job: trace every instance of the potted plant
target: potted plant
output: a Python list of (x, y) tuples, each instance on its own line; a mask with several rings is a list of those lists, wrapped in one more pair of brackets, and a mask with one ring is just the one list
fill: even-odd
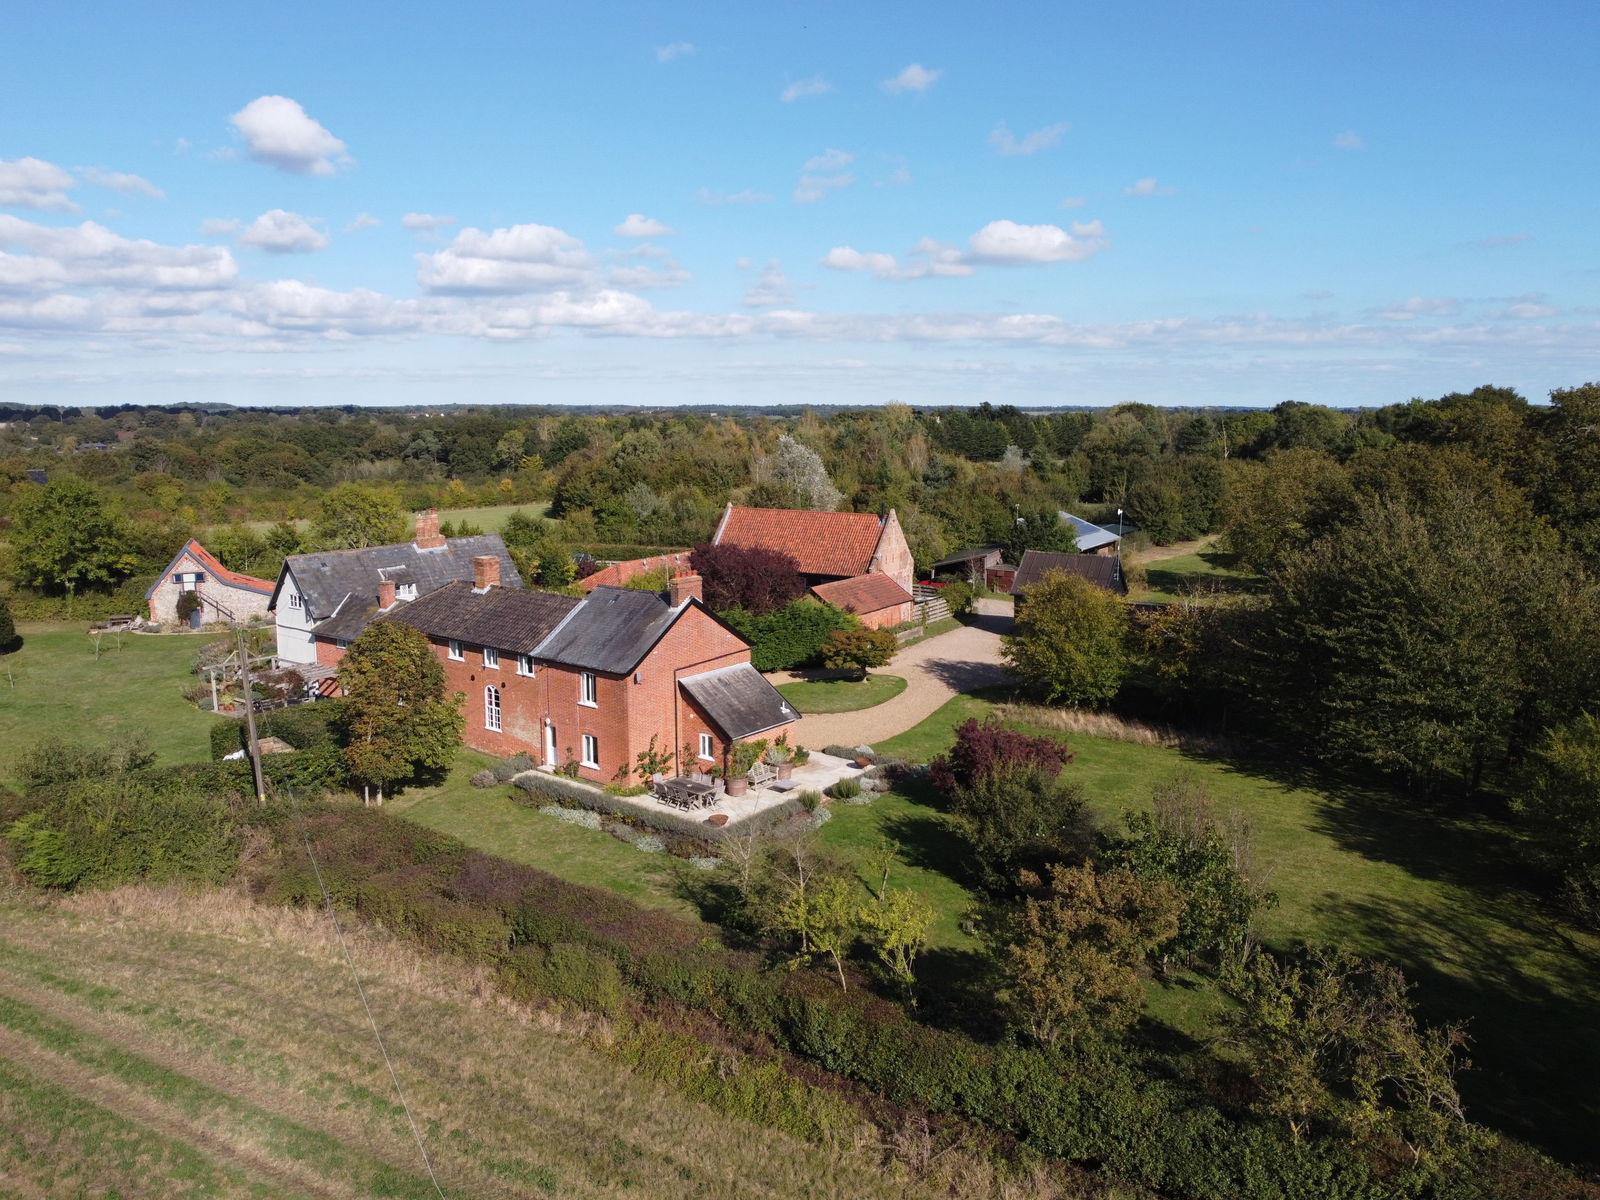
[(862, 745), (855, 747), (854, 763), (859, 768), (864, 769), (873, 765), (874, 755), (871, 747)]
[(786, 780), (792, 777), (795, 752), (789, 747), (786, 733), (780, 735), (765, 753), (765, 760), (776, 768), (778, 780)]
[(792, 767), (802, 766), (809, 761), (810, 754), (809, 750), (803, 747), (795, 747), (792, 753), (791, 764)]
[(768, 745), (764, 739), (753, 741), (744, 741), (735, 744), (732, 749), (732, 759), (726, 782), (726, 788), (729, 795), (736, 796), (745, 794), (749, 784), (748, 773), (762, 757)]

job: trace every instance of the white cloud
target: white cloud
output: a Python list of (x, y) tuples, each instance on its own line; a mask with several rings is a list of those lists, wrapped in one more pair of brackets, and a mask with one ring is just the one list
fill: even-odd
[(1073, 223), (1070, 233), (1053, 224), (1023, 225), (1002, 219), (991, 222), (970, 237), (971, 260), (1002, 265), (1020, 265), (1078, 261), (1088, 258), (1107, 246), (1101, 222)]
[(1556, 315), (1560, 311), (1556, 308), (1542, 303), (1537, 298), (1514, 303), (1496, 313), (1497, 317), (1502, 319), (1531, 320), (1541, 319)]
[(988, 142), (997, 154), (1004, 156), (1029, 156), (1041, 150), (1056, 146), (1070, 127), (1064, 122), (1048, 126), (1028, 133), (1019, 141), (1014, 137), (1006, 123), (1001, 121), (989, 135)]
[(931, 238), (923, 238), (913, 247), (905, 263), (901, 263), (894, 255), (883, 252), (860, 252), (851, 247), (834, 247), (820, 262), (833, 270), (867, 272), (884, 281), (906, 281), (930, 277), (963, 277), (973, 274), (974, 268), (968, 258), (958, 248)]
[(229, 119), (244, 139), (248, 153), (256, 160), (293, 174), (331, 176), (339, 167), (351, 164), (344, 143), (306, 113), (297, 101), (280, 95), (265, 95), (253, 100)]
[(1071, 195), (1064, 198), (1061, 202), (1059, 207), (1063, 209), (1074, 209), (1083, 207), (1087, 202), (1085, 197), (1080, 195)]
[(854, 161), (855, 157), (853, 153), (831, 148), (820, 155), (815, 156), (806, 162), (792, 197), (798, 203), (814, 203), (824, 198), (829, 191), (848, 186), (854, 182), (854, 175), (844, 169)]
[(686, 41), (679, 41), (655, 48), (655, 55), (659, 62), (665, 63), (686, 55), (693, 54), (696, 48), (693, 44)]
[(401, 219), (401, 224), (405, 229), (413, 231), (435, 231), (456, 223), (457, 218), (453, 216), (411, 212), (405, 214)]
[(1160, 185), (1155, 177), (1145, 177), (1124, 188), (1124, 194), (1135, 196), (1164, 196), (1173, 194), (1175, 189), (1169, 186)]
[(80, 179), (89, 184), (104, 187), (126, 194), (144, 196), (156, 199), (165, 199), (164, 191), (138, 175), (113, 171), (95, 167), (79, 168)]
[(238, 245), (277, 254), (318, 252), (327, 247), (330, 239), (309, 220), (301, 215), (281, 209), (274, 209), (262, 214), (243, 231), (238, 238)]
[(770, 202), (772, 198), (770, 194), (750, 189), (746, 189), (736, 193), (715, 193), (705, 188), (700, 188), (696, 195), (697, 202), (711, 206), (759, 204)]
[(833, 85), (817, 75), (806, 79), (792, 82), (780, 93), (780, 98), (783, 102), (790, 103), (800, 99), (823, 95), (833, 91)]
[(1388, 321), (1413, 321), (1419, 316), (1447, 315), (1455, 313), (1460, 307), (1460, 302), (1454, 298), (1413, 296), (1404, 301), (1368, 311), (1372, 315)]
[(612, 287), (643, 290), (666, 289), (682, 286), (692, 281), (692, 274), (675, 261), (667, 260), (659, 266), (635, 265), (614, 267), (607, 273), (606, 282)]
[(794, 302), (793, 292), (778, 260), (774, 258), (768, 261), (758, 277), (746, 291), (742, 302), (745, 307), (754, 308), (788, 306)]
[(146, 240), (127, 239), (89, 220), (76, 227), (46, 227), (0, 214), (0, 248), (21, 249), (24, 253), (0, 253), (0, 288), (52, 291), (66, 287), (102, 287), (162, 289), (211, 289), (229, 285), (238, 273), (236, 264), (227, 248), (199, 245), (172, 247)]
[(636, 213), (628, 215), (623, 221), (612, 229), (617, 236), (641, 238), (667, 236), (676, 232), (663, 223)]
[(1363, 137), (1354, 131), (1348, 130), (1335, 135), (1331, 144), (1336, 148), (1348, 151), (1359, 151), (1365, 149), (1365, 142)]
[(381, 226), (383, 221), (364, 211), (359, 213), (344, 227), (343, 232), (348, 233), (354, 233)]
[(886, 80), (880, 85), (884, 90), (892, 94), (901, 94), (909, 92), (920, 93), (926, 92), (942, 75), (942, 70), (925, 68), (919, 63), (912, 63), (891, 79)]
[(418, 282), (431, 291), (446, 293), (502, 292), (515, 293), (590, 283), (593, 275), (592, 261), (582, 241), (559, 229), (537, 224), (523, 224), (486, 233), (475, 228), (462, 229), (448, 248), (435, 254), (417, 254)]
[(202, 237), (219, 237), (230, 236), (238, 232), (242, 226), (242, 222), (236, 219), (228, 218), (207, 218), (202, 221), (199, 232)]
[(0, 207), (19, 207), (33, 210), (78, 211), (77, 207), (66, 194), (77, 182), (68, 171), (51, 163), (30, 156), (12, 161), (0, 160)]

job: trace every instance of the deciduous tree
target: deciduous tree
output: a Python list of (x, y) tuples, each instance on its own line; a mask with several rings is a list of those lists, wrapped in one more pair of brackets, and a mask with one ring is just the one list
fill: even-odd
[(1055, 866), (1049, 868), (1047, 887), (1009, 914), (992, 936), (992, 948), (1001, 982), (1000, 999), (1012, 1022), (1043, 1044), (1072, 1043), (1118, 1031), (1136, 1019), (1143, 1003), (1142, 968), (1151, 949), (1175, 935), (1180, 901), (1169, 884), (1142, 880), (1122, 868), (1098, 872), (1092, 868)]
[(1098, 707), (1117, 694), (1126, 672), (1129, 630), (1126, 605), (1119, 596), (1100, 588), (1083, 578), (1052, 570), (1028, 587), (1013, 633), (1002, 640), (1006, 664), (1026, 687), (1052, 702)]
[(703, 594), (706, 604), (718, 613), (733, 609), (740, 609), (758, 616), (770, 614), (805, 594), (805, 584), (793, 555), (766, 548), (721, 544), (702, 543), (693, 548), (690, 561), (693, 568), (703, 579)]
[(853, 671), (858, 679), (866, 679), (869, 669), (886, 665), (893, 657), (898, 648), (898, 643), (894, 635), (885, 630), (859, 627), (832, 631), (822, 646), (823, 665), (831, 669)]
[(137, 568), (137, 558), (130, 545), (127, 527), (110, 497), (94, 484), (69, 476), (23, 492), (13, 508), (10, 536), (14, 577), (21, 584), (58, 594), (96, 587), (108, 587), (124, 579)]
[(346, 737), (346, 756), (353, 776), (362, 783), (364, 799), (383, 804), (385, 789), (412, 777), (420, 768), (447, 768), (461, 744), (464, 722), (461, 710), (464, 694), (445, 695), (445, 673), (423, 633), (397, 622), (378, 621), (358, 637), (339, 664), (338, 676), (347, 696), (342, 716)]
[(345, 483), (335, 487), (322, 496), (312, 527), (313, 537), (325, 547), (335, 549), (358, 548), (399, 542), (405, 538), (406, 518), (396, 498), (389, 492), (363, 484)]

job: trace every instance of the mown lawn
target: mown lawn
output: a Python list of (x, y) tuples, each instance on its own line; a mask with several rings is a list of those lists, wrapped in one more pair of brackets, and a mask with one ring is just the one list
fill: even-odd
[(525, 504), (513, 504), (455, 509), (440, 509), (440, 522), (449, 522), (458, 526), (465, 522), (480, 527), (484, 533), (496, 533), (502, 531), (509, 517), (520, 511), (531, 518), (543, 518), (549, 515), (549, 506), (547, 502), (533, 502)]
[(198, 680), (188, 672), (195, 655), (216, 634), (140, 635), (103, 636), (98, 659), (85, 622), (22, 625), (23, 646), (17, 652), (0, 657), (0, 783), (15, 782), (13, 771), (17, 753), (48, 734), (83, 741), (102, 741), (143, 729), (162, 764), (208, 759), (211, 716), (196, 709), (182, 694)]
[(875, 673), (863, 681), (843, 680), (805, 681), (779, 685), (777, 689), (800, 713), (832, 713), (861, 710), (881, 704), (906, 690), (907, 682), (903, 677)]
[(1209, 593), (1224, 595), (1260, 590), (1262, 578), (1237, 566), (1233, 556), (1214, 549), (1206, 549), (1193, 553), (1150, 561), (1146, 564), (1147, 586), (1128, 597), (1139, 602), (1172, 602), (1184, 595), (1204, 596)]
[(667, 909), (687, 918), (698, 919), (696, 909), (678, 894), (675, 881), (682, 862), (664, 853), (645, 853), (602, 832), (570, 824), (514, 803), (505, 784), (479, 790), (469, 782), (475, 772), (493, 765), (495, 759), (464, 749), (445, 781), (434, 787), (410, 787), (388, 804), (394, 812), (492, 854), (530, 865), (571, 881), (610, 889), (646, 906)]

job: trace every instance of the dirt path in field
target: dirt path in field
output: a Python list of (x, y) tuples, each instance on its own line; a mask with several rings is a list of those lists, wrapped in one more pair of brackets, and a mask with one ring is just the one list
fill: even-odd
[[(27, 984), (14, 977), (0, 982), (0, 994), (161, 1068), (202, 1085), (268, 1117), (336, 1136), (374, 1167), (382, 1165), (403, 1174), (419, 1170), (408, 1144), (388, 1145), (389, 1153), (381, 1153), (375, 1141), (389, 1142), (392, 1134), (351, 1118), (348, 1113), (319, 1112), (309, 1125), (307, 1112), (289, 1096), (249, 1074), (231, 1070), (202, 1054), (169, 1047), (151, 1038), (149, 1031), (123, 1014), (98, 1014), (55, 992)], [(280, 1184), (288, 1182), (306, 1196), (356, 1200), (363, 1191), (239, 1142), (255, 1136), (250, 1130), (239, 1134), (189, 1118), (130, 1085), (37, 1045), (15, 1032), (0, 1027), (0, 1054), (82, 1097), (176, 1141), (189, 1143), (218, 1162)]]
[(821, 750), (830, 744), (850, 745), (873, 744), (904, 732), (928, 717), (957, 694), (1003, 683), (1009, 678), (1001, 660), (1001, 635), (1010, 631), (1012, 620), (1011, 601), (983, 597), (975, 602), (977, 617), (969, 624), (901, 650), (885, 671), (906, 678), (907, 689), (881, 705), (853, 712), (814, 714), (801, 717), (790, 740), (811, 750)]
[(185, 1117), (139, 1090), (45, 1048), (10, 1030), (0, 1028), (0, 1055), (35, 1075), (171, 1141), (191, 1146), (220, 1166), (237, 1169), (256, 1182), (272, 1187), (274, 1195), (297, 1195), (328, 1200), (349, 1200), (357, 1194), (342, 1188), (331, 1188), (319, 1177), (241, 1143), (207, 1125)]

